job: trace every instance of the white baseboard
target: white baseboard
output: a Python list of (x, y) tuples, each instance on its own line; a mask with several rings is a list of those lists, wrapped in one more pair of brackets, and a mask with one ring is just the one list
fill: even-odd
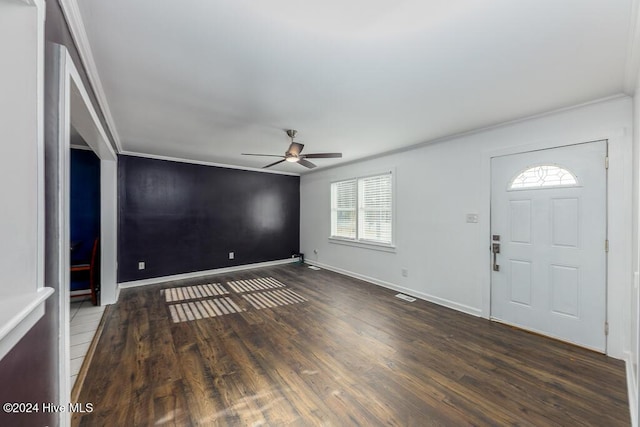
[(296, 262), (300, 259), (296, 257), (280, 260), (263, 262), (223, 268), (201, 271), (152, 278), (119, 283), (117, 287), (117, 298), (119, 295), (120, 289), (156, 284), (170, 281), (197, 278), (205, 276), (232, 272), (258, 268), (273, 266)]
[(70, 291), (70, 297), (83, 296), (91, 295), (91, 290), (89, 289), (84, 289), (80, 290)]
[(638, 421), (637, 417), (638, 411), (638, 389), (636, 380), (636, 376), (634, 374), (632, 356), (631, 352), (625, 352), (625, 358), (626, 374), (628, 393), (629, 406), (631, 421), (631, 425), (634, 427), (638, 427)]
[(469, 306), (452, 301), (404, 287), (357, 273), (328, 265), (315, 261), (309, 260), (305, 260), (305, 263), (323, 268), (332, 271), (368, 282), (379, 286), (398, 291), (408, 295), (468, 314), (478, 317), (482, 317), (482, 313), (481, 309)]

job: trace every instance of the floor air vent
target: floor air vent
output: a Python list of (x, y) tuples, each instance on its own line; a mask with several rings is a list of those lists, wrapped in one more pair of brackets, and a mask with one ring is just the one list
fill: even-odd
[(406, 301), (408, 302), (412, 302), (416, 301), (416, 298), (411, 297), (407, 295), (399, 293), (400, 294), (396, 294), (395, 297)]

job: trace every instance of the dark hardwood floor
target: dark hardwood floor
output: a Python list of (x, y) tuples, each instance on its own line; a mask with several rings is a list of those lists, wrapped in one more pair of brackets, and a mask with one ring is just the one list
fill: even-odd
[[(331, 272), (295, 264), (213, 276), (209, 278), (122, 290), (119, 302), (108, 310), (103, 331), (78, 401), (94, 403), (94, 412), (73, 415), (74, 425), (144, 426), (159, 425), (303, 426), (392, 425), (403, 426), (514, 425), (613, 426), (630, 424), (623, 362), (573, 346), (447, 309), (421, 300), (410, 303), (394, 298), (395, 292)], [(223, 287), (192, 287), (217, 282)], [(272, 277), (276, 280), (237, 281)]]

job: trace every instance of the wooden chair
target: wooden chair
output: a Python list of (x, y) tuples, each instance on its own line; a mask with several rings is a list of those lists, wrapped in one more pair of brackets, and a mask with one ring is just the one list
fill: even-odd
[(77, 264), (71, 265), (70, 269), (71, 273), (87, 271), (89, 274), (89, 281), (90, 287), (87, 293), (77, 294), (73, 295), (74, 297), (78, 296), (91, 295), (91, 300), (93, 305), (98, 305), (99, 283), (99, 255), (100, 251), (99, 238), (95, 238), (89, 264)]

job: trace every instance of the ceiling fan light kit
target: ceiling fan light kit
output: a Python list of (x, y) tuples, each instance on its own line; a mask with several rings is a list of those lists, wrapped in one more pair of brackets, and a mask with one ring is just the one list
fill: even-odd
[(261, 154), (243, 153), (241, 155), (274, 157), (282, 157), (282, 159), (262, 167), (265, 168), (269, 168), (285, 161), (293, 163), (297, 163), (307, 168), (311, 169), (316, 167), (316, 165), (305, 159), (310, 158), (341, 158), (343, 153), (316, 153), (303, 155), (301, 153), (305, 145), (293, 141), (298, 131), (291, 129), (285, 130), (287, 136), (291, 139), (291, 143), (288, 149), (283, 156), (268, 154)]

